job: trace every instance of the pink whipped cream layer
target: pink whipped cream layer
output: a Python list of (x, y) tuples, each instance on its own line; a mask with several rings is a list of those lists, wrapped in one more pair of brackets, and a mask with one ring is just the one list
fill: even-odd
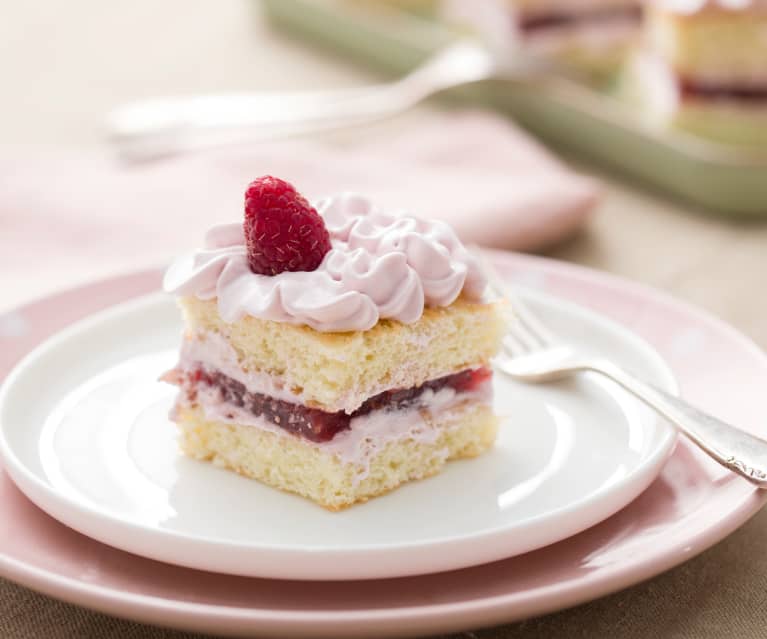
[(201, 299), (217, 299), (220, 316), (229, 323), (248, 315), (261, 319), (307, 325), (321, 332), (369, 330), (381, 319), (390, 318), (409, 324), (419, 320), (425, 306), (448, 306), (462, 294), (468, 299), (479, 300), (484, 292), (486, 282), (477, 263), (447, 224), (380, 211), (365, 198), (354, 194), (343, 194), (314, 203), (329, 231), (332, 248), (316, 271), (308, 272), (284, 272), (274, 276), (255, 274), (249, 269), (242, 224), (214, 226), (206, 235), (204, 248), (174, 262), (165, 274), (164, 287), (167, 292), (179, 295), (194, 295)]
[[(352, 418), (350, 428), (338, 433), (328, 442), (316, 442), (301, 438), (306, 445), (315, 446), (332, 455), (336, 455), (344, 464), (352, 464), (355, 468), (355, 481), (359, 482), (367, 476), (371, 458), (389, 443), (411, 439), (417, 442), (434, 443), (443, 431), (430, 425), (426, 418), (431, 415), (444, 419), (467, 402), (490, 402), (492, 382), (488, 381), (472, 392), (457, 392), (450, 388), (444, 388), (436, 392), (426, 391), (420, 399), (417, 408), (391, 411), (385, 410), (376, 410), (363, 416)], [(284, 437), (293, 438), (297, 437), (264, 418), (223, 400), (220, 392), (213, 387), (201, 386), (197, 391), (195, 401), (202, 409), (207, 419), (259, 428)], [(177, 402), (182, 405), (187, 402), (185, 393), (181, 393)], [(443, 455), (449, 455), (446, 449)]]
[[(247, 371), (243, 369), (236, 351), (226, 339), (218, 334), (210, 332), (201, 332), (187, 337), (182, 342), (177, 369), (181, 371), (191, 371), (203, 365), (213, 368), (224, 375), (241, 383), (250, 391), (270, 396), (280, 400), (298, 404), (306, 404), (311, 398), (300, 390), (300, 384), (294, 382), (289, 373), (279, 377), (258, 371)], [(350, 414), (357, 410), (368, 397), (389, 390), (400, 381), (395, 374), (389, 383), (367, 390), (364, 397), (357, 388), (349, 388), (347, 392), (339, 396), (335, 405), (326, 409), (335, 411), (344, 411)], [(447, 369), (436, 376), (447, 375), (455, 371)]]
[[(308, 398), (303, 392), (297, 393), (290, 389), (298, 386), (288, 377), (276, 377), (264, 372), (243, 370), (236, 351), (225, 338), (218, 334), (209, 331), (185, 338), (182, 342), (177, 369), (183, 372), (191, 371), (203, 364), (216, 370), (226, 376), (243, 384), (248, 390), (273, 397), (280, 400), (304, 405)], [(346, 409), (349, 413), (358, 408), (359, 404), (351, 406), (344, 404), (338, 410)]]

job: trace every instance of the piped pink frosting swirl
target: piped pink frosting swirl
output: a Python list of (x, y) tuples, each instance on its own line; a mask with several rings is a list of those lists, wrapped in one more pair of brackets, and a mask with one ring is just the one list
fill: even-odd
[(362, 196), (347, 193), (314, 203), (329, 231), (332, 248), (316, 271), (308, 272), (284, 272), (274, 276), (255, 274), (249, 269), (242, 225), (238, 223), (215, 226), (206, 233), (204, 248), (175, 261), (165, 273), (164, 290), (177, 295), (194, 295), (201, 299), (217, 298), (220, 316), (227, 322), (237, 321), (247, 314), (261, 319), (307, 325), (324, 332), (367, 330), (386, 317), (410, 324), (419, 319), (425, 306), (449, 306), (462, 292), (467, 299), (479, 300), (487, 284), (476, 262), (446, 223), (380, 211)]

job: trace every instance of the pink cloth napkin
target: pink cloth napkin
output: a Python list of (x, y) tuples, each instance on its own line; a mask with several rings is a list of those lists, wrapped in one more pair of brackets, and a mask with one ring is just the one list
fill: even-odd
[(122, 166), (98, 153), (64, 153), (0, 159), (0, 284), (4, 306), (90, 279), (168, 262), (172, 256), (199, 245), (204, 232), (211, 224), (241, 219), (244, 188), (256, 176), (267, 173), (289, 180), (310, 199), (344, 190), (360, 191), (381, 205), (447, 220), (466, 242), (527, 252), (543, 248), (565, 238), (584, 222), (598, 199), (595, 182), (571, 172), (532, 139), (499, 116), (474, 112), (441, 115), (383, 140), (363, 141), (348, 147), (330, 146), (304, 140), (223, 149), (181, 156), (144, 165)]

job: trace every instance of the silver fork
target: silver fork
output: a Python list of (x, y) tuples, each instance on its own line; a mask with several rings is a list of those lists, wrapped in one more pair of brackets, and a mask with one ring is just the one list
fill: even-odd
[(551, 382), (585, 371), (590, 371), (604, 376), (615, 382), (666, 418), (673, 426), (717, 462), (762, 488), (767, 488), (767, 442), (745, 432), (692, 406), (683, 400), (637, 378), (605, 357), (595, 357), (580, 351), (575, 345), (566, 343), (551, 332), (508, 288), (481, 254), (475, 253), (495, 293), (509, 301), (515, 318), (509, 322), (501, 356), (496, 359), (495, 365), (502, 372), (519, 381), (537, 383)]
[[(490, 78), (499, 72), (498, 58), (486, 47), (473, 41), (459, 41), (439, 51), (410, 73), (393, 82), (359, 88), (300, 92), (268, 92), (150, 99), (121, 106), (109, 115), (107, 125), (112, 141), (125, 159), (139, 161), (196, 148), (298, 135), (367, 123), (394, 115), (407, 109), (433, 94), (446, 89)], [(520, 75), (537, 73), (541, 70), (528, 57), (520, 57), (513, 72)]]
[(356, 88), (299, 92), (266, 92), (157, 98), (126, 104), (112, 111), (107, 118), (107, 128), (112, 142), (123, 158), (130, 161), (150, 160), (161, 156), (205, 147), (307, 134), (367, 123), (396, 115), (438, 92), (496, 77), (515, 79), (555, 77), (560, 84), (572, 84), (577, 77), (550, 62), (517, 50), (501, 55), (478, 41), (460, 40), (438, 51), (409, 73), (392, 82)]

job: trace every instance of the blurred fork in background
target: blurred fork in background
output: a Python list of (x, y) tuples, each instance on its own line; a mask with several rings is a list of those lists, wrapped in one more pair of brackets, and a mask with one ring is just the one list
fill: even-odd
[(107, 125), (110, 138), (121, 156), (128, 161), (141, 161), (203, 147), (292, 136), (362, 124), (390, 117), (411, 108), (421, 101), (441, 91), (495, 77), (526, 77), (556, 70), (546, 62), (523, 55), (498, 56), (481, 43), (467, 40), (450, 45), (435, 54), (413, 71), (393, 82), (359, 88), (301, 92), (268, 92), (152, 99), (128, 104), (117, 109), (108, 116)]

